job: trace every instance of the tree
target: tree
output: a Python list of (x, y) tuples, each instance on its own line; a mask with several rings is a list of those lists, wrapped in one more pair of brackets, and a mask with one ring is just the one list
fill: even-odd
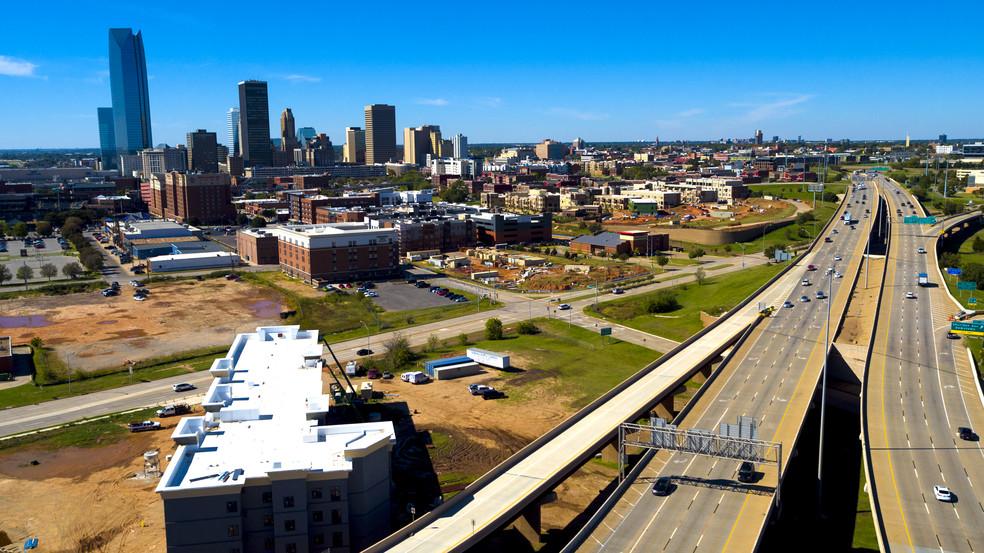
[(71, 262), (62, 267), (62, 273), (70, 279), (74, 279), (84, 272), (83, 267), (79, 263), (75, 262)]
[(185, 222), (189, 225), (195, 227), (197, 227), (201, 225), (201, 220), (197, 217), (193, 216), (188, 218), (187, 218)]
[(439, 193), (439, 197), (446, 202), (453, 203), (460, 203), (466, 201), (468, 196), (469, 191), (462, 180), (459, 179), (454, 181), (444, 190)]
[(52, 263), (46, 263), (40, 267), (40, 272), (41, 276), (47, 278), (50, 283), (52, 277), (57, 276), (58, 270), (56, 266)]
[(767, 259), (773, 259), (777, 250), (777, 246), (773, 245), (772, 245), (765, 247), (764, 254)]
[(972, 249), (974, 253), (979, 253), (984, 251), (984, 240), (980, 236), (976, 236), (972, 243)]
[(13, 276), (9, 269), (6, 265), (0, 265), (0, 285), (7, 281), (12, 280)]
[(537, 334), (541, 331), (535, 324), (528, 320), (525, 320), (518, 323), (517, 328), (517, 332), (521, 335), (533, 335)]
[(428, 336), (426, 346), (426, 351), (433, 351), (437, 349), (439, 345), (439, 339), (437, 335), (432, 333)]
[(699, 267), (695, 272), (695, 280), (698, 285), (702, 285), (706, 279), (706, 273), (703, 267)]
[(669, 262), (669, 257), (665, 255), (661, 254), (656, 257), (656, 264), (665, 269), (665, 267)]
[(39, 349), (43, 348), (44, 344), (43, 339), (38, 336), (34, 336), (29, 342), (31, 347), (35, 349)]
[(464, 333), (460, 333), (458, 336), (458, 342), (460, 346), (466, 346), (468, 343), (468, 336)]
[(80, 261), (87, 271), (94, 273), (100, 272), (104, 266), (104, 262), (102, 254), (97, 250), (88, 248), (80, 252)]
[(27, 285), (27, 281), (33, 278), (33, 268), (23, 265), (17, 269), (16, 275), (18, 279), (22, 279), (25, 284), (25, 288)]
[(598, 222), (593, 222), (587, 225), (587, 230), (593, 234), (600, 232), (603, 228), (602, 224)]
[(705, 250), (701, 247), (695, 246), (688, 252), (688, 255), (691, 260), (697, 259), (698, 260), (706, 254)]
[(724, 251), (730, 253), (732, 250), (732, 245), (730, 244), (725, 244), (723, 247)]
[(277, 213), (272, 209), (264, 209), (260, 212), (263, 217), (270, 218), (274, 217)]
[(487, 321), (485, 327), (485, 340), (498, 340), (502, 339), (503, 333), (502, 322), (497, 318), (492, 318)]
[(12, 233), (15, 237), (21, 238), (26, 237), (28, 233), (28, 228), (26, 223), (21, 222), (13, 226)]
[(249, 224), (250, 220), (249, 216), (244, 213), (239, 213), (236, 218), (237, 225), (244, 226)]
[(52, 232), (52, 226), (50, 222), (44, 221), (40, 221), (36, 223), (36, 231), (38, 235), (45, 237), (51, 236)]
[(664, 289), (656, 292), (656, 294), (648, 298), (644, 301), (643, 306), (646, 312), (651, 314), (658, 313), (664, 313), (676, 310), (680, 307), (675, 293), (670, 290)]
[(392, 370), (395, 371), (399, 370), (413, 362), (415, 356), (410, 347), (409, 341), (403, 333), (398, 333), (385, 343), (387, 350), (386, 359), (389, 363)]
[(265, 227), (267, 223), (265, 219), (260, 216), (255, 216), (251, 222), (251, 226), (255, 228), (261, 228)]

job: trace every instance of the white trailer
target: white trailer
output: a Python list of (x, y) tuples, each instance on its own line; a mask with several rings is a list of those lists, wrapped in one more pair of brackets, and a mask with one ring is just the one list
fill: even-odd
[(465, 355), (474, 361), (483, 365), (491, 366), (500, 369), (505, 369), (510, 367), (510, 356), (503, 354), (477, 348), (468, 348)]

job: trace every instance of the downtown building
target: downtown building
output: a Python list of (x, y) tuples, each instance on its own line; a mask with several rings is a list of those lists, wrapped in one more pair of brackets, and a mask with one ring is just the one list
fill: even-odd
[(521, 215), (506, 213), (482, 213), (470, 216), (475, 223), (477, 242), (484, 245), (509, 244), (523, 244), (545, 242), (552, 240), (552, 220), (550, 212), (537, 215)]
[(376, 228), (384, 228), (395, 229), (398, 234), (398, 243), (399, 255), (403, 257), (412, 252), (429, 251), (451, 252), (474, 246), (476, 242), (476, 226), (474, 221), (466, 216), (461, 217), (453, 216), (436, 216), (434, 217), (421, 217), (399, 218), (381, 217), (371, 220), (370, 225)]
[(391, 452), (396, 442), (393, 423), (331, 424), (342, 413), (333, 396), (322, 393), (322, 350), (317, 330), (305, 331), (296, 326), (259, 327), (254, 333), (237, 335), (226, 357), (214, 360), (210, 372), (213, 379), (201, 403), (206, 415), (181, 418), (171, 436), (177, 447), (156, 489), (163, 502), (167, 553), (301, 553), (329, 551), (340, 553), (360, 551), (388, 534), (390, 516)]
[(170, 172), (151, 175), (149, 210), (152, 215), (184, 223), (196, 219), (201, 224), (226, 224), (234, 221), (236, 217), (235, 209), (232, 203), (230, 187), (230, 176), (226, 174), (201, 174)]
[(381, 164), (397, 160), (396, 137), (395, 106), (383, 104), (374, 104), (365, 107), (366, 164), (370, 165)]
[(394, 229), (370, 228), (366, 223), (345, 223), (329, 225), (293, 225), (270, 229), (279, 239), (279, 261), (282, 272), (309, 283), (345, 282), (355, 280), (368, 280), (392, 277), (399, 274), (398, 232)]
[(113, 121), (115, 140), (118, 155), (131, 155), (145, 149), (153, 147), (149, 101), (147, 72), (141, 32), (134, 34), (130, 28), (109, 29), (109, 63)]
[(246, 167), (261, 166), (269, 166), (273, 164), (272, 143), (270, 137), (270, 130), (268, 96), (267, 83), (264, 81), (249, 80), (238, 83), (240, 104), (239, 111), (239, 144), (240, 148), (239, 153)]

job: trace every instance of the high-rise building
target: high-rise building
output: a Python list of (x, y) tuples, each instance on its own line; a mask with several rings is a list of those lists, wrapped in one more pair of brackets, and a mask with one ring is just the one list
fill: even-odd
[(146, 66), (141, 31), (134, 35), (131, 28), (109, 29), (109, 55), (110, 75), (114, 122), (115, 140), (118, 154), (135, 154), (140, 150), (152, 147), (152, 139)]
[(307, 147), (304, 151), (304, 160), (309, 166), (316, 167), (326, 167), (334, 164), (334, 149), (329, 137), (324, 134), (319, 134), (308, 142)]
[(302, 127), (297, 130), (297, 138), (300, 148), (306, 148), (307, 142), (317, 136), (316, 130), (312, 127)]
[(942, 144), (946, 144), (948, 138), (946, 134), (942, 134), (940, 135), (939, 136), (939, 143)]
[(239, 108), (229, 108), (227, 115), (227, 130), (229, 155), (240, 155), (240, 137), (239, 132), (240, 112)]
[(207, 131), (204, 129), (199, 129), (194, 132), (187, 133), (187, 153), (188, 157), (187, 166), (189, 171), (207, 173), (218, 173), (218, 147), (216, 133)]
[(459, 159), (468, 158), (468, 144), (467, 137), (459, 133), (451, 137), (453, 152), (453, 157)]
[(246, 167), (261, 166), (272, 166), (272, 144), (270, 135), (267, 82), (263, 81), (249, 80), (239, 83), (240, 115), (240, 140), (241, 156)]
[(563, 144), (559, 142), (548, 139), (546, 139), (535, 146), (535, 155), (541, 160), (558, 160), (563, 159), (564, 153)]
[(758, 145), (762, 145), (764, 139), (762, 130), (756, 130), (755, 135), (755, 144)]
[(395, 161), (397, 157), (396, 142), (395, 107), (384, 104), (374, 104), (365, 107), (366, 159), (367, 164), (374, 164)]
[(366, 136), (365, 131), (358, 127), (346, 127), (346, 141), (343, 150), (343, 159), (345, 163), (364, 164), (366, 157)]
[(190, 219), (196, 219), (204, 224), (225, 223), (235, 220), (235, 209), (232, 203), (229, 174), (187, 174), (176, 172), (168, 172), (154, 175), (150, 179), (151, 195), (149, 205), (149, 211), (156, 216), (174, 219), (179, 222), (186, 222)]
[(140, 152), (141, 164), (143, 175), (148, 176), (155, 174), (176, 171), (187, 171), (187, 152), (185, 148), (180, 146), (177, 148), (166, 147), (158, 149), (145, 149)]
[(117, 150), (115, 138), (115, 131), (113, 109), (110, 107), (101, 107), (97, 109), (100, 145), (102, 169), (112, 169), (117, 167)]
[(403, 140), (404, 156), (404, 161), (418, 165), (424, 165), (428, 154), (439, 156), (441, 140), (441, 134), (439, 126), (430, 125), (426, 125), (415, 128), (405, 128)]
[[(295, 123), (293, 115), (290, 108), (286, 108), (282, 113), (280, 118), (281, 132), (281, 150), (285, 152), (291, 152), (298, 148), (298, 141), (295, 132)], [(291, 153), (290, 158), (294, 157)]]

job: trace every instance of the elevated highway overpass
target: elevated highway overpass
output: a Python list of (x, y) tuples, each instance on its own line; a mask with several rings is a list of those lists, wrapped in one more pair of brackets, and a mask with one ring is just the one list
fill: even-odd
[[(368, 551), (464, 551), (498, 528), (516, 518), (597, 452), (615, 438), (619, 424), (645, 415), (697, 372), (705, 369), (759, 317), (760, 305), (779, 306), (789, 298), (796, 300), (805, 293), (813, 297), (815, 290), (826, 287), (820, 284), (823, 268), (819, 273), (807, 272), (806, 267), (811, 264), (824, 268), (831, 266), (835, 253), (845, 254), (838, 266), (847, 275), (857, 274), (865, 241), (860, 216), (858, 230), (851, 231), (837, 220), (843, 205), (826, 229), (833, 241), (829, 245), (821, 242), (794, 265), (724, 317), (577, 414), (560, 426), (522, 450), (438, 508), (371, 547)], [(823, 354), (817, 354), (816, 337), (808, 338), (804, 335), (823, 328), (819, 316), (821, 300), (810, 303), (805, 302), (776, 316), (767, 340), (798, 364), (809, 359), (812, 367)], [(798, 413), (808, 407), (816, 379), (798, 369), (789, 375), (779, 377), (790, 393), (782, 399), (756, 394), (749, 398), (757, 404), (796, 405), (792, 412)], [(838, 293), (834, 301), (842, 310), (847, 301), (847, 293)], [(800, 283), (805, 276), (819, 283), (804, 291)], [(775, 428), (783, 426), (784, 413), (774, 419), (765, 420)], [(799, 427), (792, 422), (803, 418), (791, 414), (786, 428)], [(775, 364), (763, 358), (760, 364), (763, 369), (773, 369)], [(740, 518), (745, 506), (739, 501), (733, 509)], [(850, 288), (840, 284), (850, 276), (831, 284), (831, 289)], [(767, 513), (771, 499), (765, 499), (763, 511)]]

